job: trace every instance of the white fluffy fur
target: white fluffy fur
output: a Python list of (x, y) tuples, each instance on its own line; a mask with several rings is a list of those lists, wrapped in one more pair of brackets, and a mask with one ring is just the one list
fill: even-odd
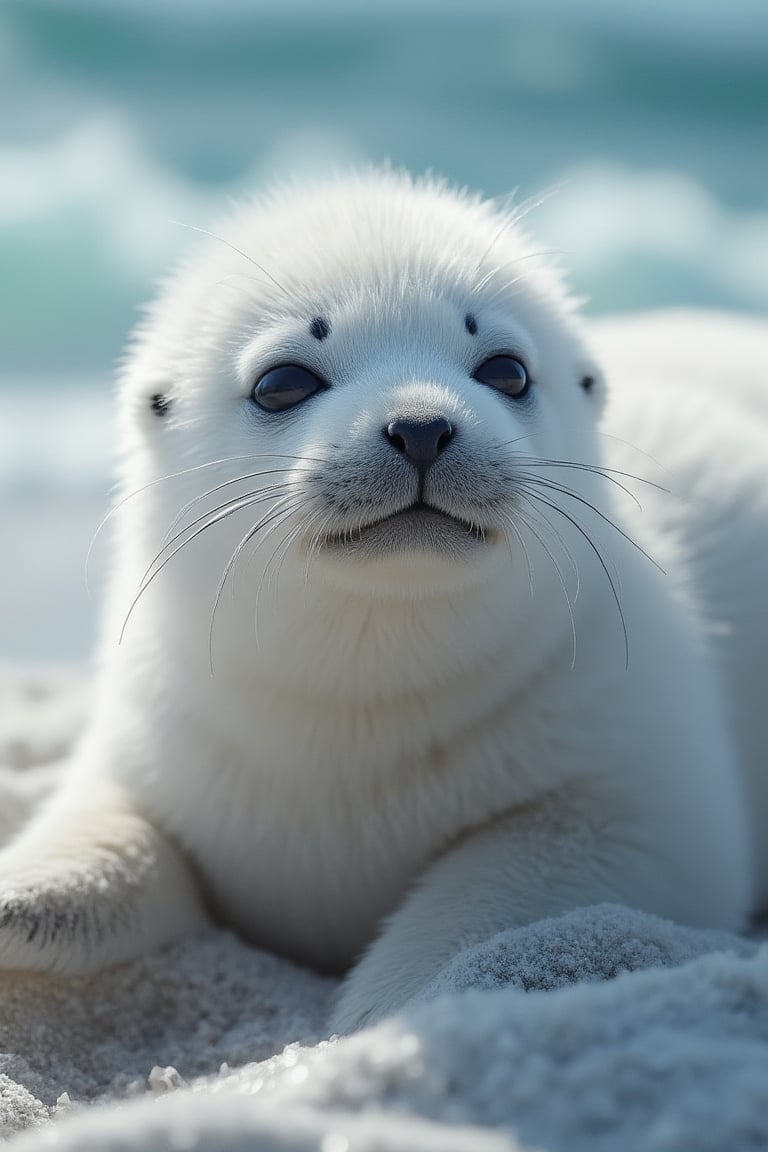
[[(763, 665), (768, 642), (764, 596), (768, 585), (766, 400), (756, 381), (734, 380), (711, 330), (677, 328), (655, 349), (640, 328), (627, 376), (610, 376), (609, 438), (596, 431), (604, 397), (603, 377), (556, 278), (500, 208), (433, 183), (377, 171), (278, 194), (248, 206), (166, 285), (131, 350), (121, 385), (122, 495), (115, 515), (116, 555), (91, 724), (62, 795), (0, 858), (4, 886), (14, 892), (0, 920), (0, 957), (6, 965), (82, 970), (127, 957), (205, 923), (205, 907), (250, 940), (325, 971), (349, 970), (335, 1024), (347, 1031), (396, 1009), (462, 947), (508, 926), (600, 900), (618, 901), (694, 925), (736, 928), (768, 890), (768, 851), (754, 832), (768, 805)], [(486, 539), (449, 554), (425, 547), (370, 557), (355, 550), (356, 526), (414, 500), (417, 474), (381, 433), (390, 420), (447, 416), (457, 434), (426, 475), (426, 499), (487, 529)], [(281, 361), (305, 363), (332, 385), (287, 414), (264, 414), (249, 399), (254, 380)], [(523, 358), (534, 380), (531, 402), (516, 402), (471, 378), (479, 362), (502, 351)], [(604, 464), (675, 490), (673, 496), (628, 477), (555, 463)], [(328, 529), (348, 530), (350, 545), (335, 551), (310, 546)], [(193, 535), (225, 500), (262, 495)], [(247, 532), (264, 523), (242, 550), (212, 613), (224, 567)], [(308, 330), (313, 316), (327, 317), (332, 332), (320, 342)], [(629, 357), (598, 332), (607, 363)], [(153, 558), (168, 560), (134, 599)], [(149, 405), (156, 392), (172, 401), (162, 418)]]

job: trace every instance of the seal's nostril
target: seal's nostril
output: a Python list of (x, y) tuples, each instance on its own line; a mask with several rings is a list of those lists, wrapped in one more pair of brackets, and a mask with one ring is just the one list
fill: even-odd
[(440, 435), (437, 442), (437, 454), (441, 453), (450, 441), (453, 435), (453, 429), (449, 422), (446, 421), (447, 427)]
[(417, 466), (422, 467), (430, 465), (447, 446), (454, 434), (453, 426), (446, 418), (442, 417), (429, 421), (423, 422), (401, 419), (393, 421), (387, 426), (385, 433), (392, 446)]
[(386, 430), (386, 435), (390, 442), (397, 451), (406, 454), (406, 441), (400, 430), (400, 422), (395, 421), (389, 424)]

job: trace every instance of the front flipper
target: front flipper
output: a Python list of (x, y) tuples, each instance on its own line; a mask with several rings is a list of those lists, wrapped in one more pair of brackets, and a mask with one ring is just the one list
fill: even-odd
[(68, 974), (85, 974), (135, 957), (179, 937), (202, 930), (209, 924), (190, 869), (173, 843), (133, 808), (119, 788), (101, 783), (91, 788), (70, 786), (53, 796), (34, 821), (0, 853), (0, 968), (50, 970)]
[(600, 903), (619, 903), (695, 926), (738, 928), (747, 907), (748, 888), (744, 854), (731, 835), (725, 847), (716, 834), (696, 838), (686, 830), (685, 813), (671, 819), (658, 808), (631, 811), (627, 802), (619, 817), (608, 810), (606, 795), (562, 788), (563, 794), (505, 815), (467, 835), (428, 868), (343, 983), (332, 1026), (339, 1033), (353, 1032), (397, 1011), (433, 980), (443, 967), (464, 949), (503, 931), (577, 908)]

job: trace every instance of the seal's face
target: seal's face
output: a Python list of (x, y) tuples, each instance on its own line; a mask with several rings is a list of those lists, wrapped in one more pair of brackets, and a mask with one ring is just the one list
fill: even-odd
[[(158, 529), (170, 530), (153, 563), (158, 566), (202, 536), (214, 583), (223, 581), (243, 559), (262, 582), (270, 566), (366, 594), (426, 594), (467, 586), (497, 568), (528, 589), (531, 550), (546, 536), (546, 462), (594, 460), (595, 387), (586, 393), (596, 374), (571, 328), (567, 304), (555, 278), (526, 247), (511, 220), (486, 203), (392, 174), (374, 174), (283, 197), (246, 212), (220, 237), (213, 237), (202, 261), (183, 271), (160, 302), (128, 368), (129, 457), (145, 462), (140, 478), (132, 469), (131, 484), (176, 476), (176, 482), (160, 484)], [(593, 478), (586, 472), (569, 477), (569, 484), (588, 491)]]
[(432, 292), (401, 291), (395, 301), (371, 300), (363, 283), (357, 297), (305, 325), (324, 335), (297, 354), (302, 333), (292, 331), (284, 343), (272, 332), (265, 358), (261, 339), (244, 353), (240, 372), (253, 382), (250, 419), (260, 439), (280, 439), (304, 461), (292, 476), (304, 499), (305, 526), (298, 537), (328, 576), (340, 571), (380, 583), (385, 575), (395, 583), (458, 566), (465, 572), (499, 548), (508, 552), (516, 465), (509, 445), (542, 435), (535, 380), (539, 359), (529, 334), (489, 309), (479, 316)]

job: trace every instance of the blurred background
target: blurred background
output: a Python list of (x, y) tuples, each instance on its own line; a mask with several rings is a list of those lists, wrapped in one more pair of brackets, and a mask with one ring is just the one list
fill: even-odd
[(764, 313), (768, 308), (768, 7), (766, 0), (495, 0), (302, 0), (1, 0), (0, 19), (0, 660), (80, 660), (90, 651), (104, 565), (104, 546), (95, 550), (92, 600), (85, 591), (83, 567), (88, 544), (108, 504), (113, 456), (111, 392), (115, 361), (156, 277), (195, 240), (177, 221), (204, 227), (221, 214), (228, 198), (273, 178), (371, 160), (438, 172), (494, 197), (518, 189), (518, 199), (553, 190), (527, 222), (539, 242), (562, 251), (574, 286), (594, 313), (672, 305), (701, 305)]

